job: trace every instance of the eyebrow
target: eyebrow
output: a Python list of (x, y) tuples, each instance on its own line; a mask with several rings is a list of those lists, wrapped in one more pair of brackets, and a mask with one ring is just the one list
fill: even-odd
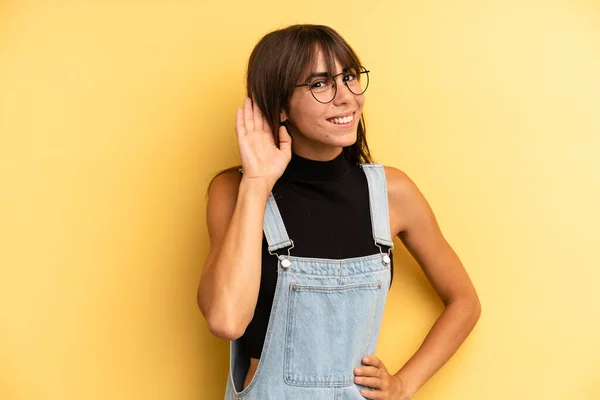
[(317, 72), (309, 75), (305, 80), (306, 82), (310, 81), (315, 78), (320, 77), (326, 77), (330, 75), (326, 72)]
[[(305, 81), (307, 82), (315, 78), (320, 77), (326, 77), (330, 75), (326, 72), (317, 72), (310, 74)], [(352, 67), (345, 67), (344, 69), (343, 67), (341, 74), (345, 73), (353, 69)]]

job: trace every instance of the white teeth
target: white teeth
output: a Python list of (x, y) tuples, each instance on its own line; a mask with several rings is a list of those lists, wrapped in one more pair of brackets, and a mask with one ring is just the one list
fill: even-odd
[(335, 124), (342, 124), (351, 122), (353, 119), (353, 115), (349, 115), (349, 116), (338, 118), (329, 119), (329, 121)]

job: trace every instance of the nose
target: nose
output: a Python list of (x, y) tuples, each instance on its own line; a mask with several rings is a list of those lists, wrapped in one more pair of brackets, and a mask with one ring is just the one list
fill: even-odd
[(344, 104), (348, 103), (352, 99), (354, 95), (345, 84), (343, 80), (343, 76), (339, 76), (336, 81), (337, 91), (336, 95), (334, 99), (334, 104), (338, 105), (339, 104)]

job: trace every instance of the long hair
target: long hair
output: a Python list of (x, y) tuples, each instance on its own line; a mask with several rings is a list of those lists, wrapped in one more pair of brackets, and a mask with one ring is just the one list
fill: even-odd
[[(257, 43), (249, 58), (246, 83), (247, 94), (269, 122), (276, 144), (279, 145), (278, 131), (281, 122), (280, 117), (282, 110), (289, 114), (289, 103), (296, 85), (308, 69), (316, 64), (317, 48), (323, 52), (329, 74), (335, 74), (335, 63), (336, 59), (343, 67), (360, 70), (361, 63), (359, 58), (347, 42), (332, 28), (322, 25), (303, 24), (294, 25), (268, 33)], [(343, 149), (345, 159), (352, 164), (367, 163), (373, 162), (365, 136), (366, 131), (364, 114), (360, 116), (357, 129), (357, 139), (355, 143)], [(239, 170), (242, 166), (235, 166), (219, 172), (215, 177), (227, 171)]]

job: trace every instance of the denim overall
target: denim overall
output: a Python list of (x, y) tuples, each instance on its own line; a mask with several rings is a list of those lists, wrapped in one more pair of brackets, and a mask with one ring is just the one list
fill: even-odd
[(249, 357), (237, 340), (230, 341), (230, 366), (224, 399), (267, 400), (324, 400), (365, 399), (358, 390), (367, 388), (354, 382), (354, 368), (361, 365), (362, 356), (374, 354), (390, 282), (390, 253), (393, 248), (390, 231), (386, 181), (383, 166), (379, 164), (361, 164), (368, 183), (373, 238), (380, 252), (372, 255), (340, 260), (298, 257), (289, 254), (294, 242), (289, 238), (272, 193), (269, 197), (266, 207), (263, 228), (269, 247), (269, 252), (278, 257), (278, 276), (273, 303), (260, 361), (252, 381), (246, 389), (242, 390), (249, 364)]

